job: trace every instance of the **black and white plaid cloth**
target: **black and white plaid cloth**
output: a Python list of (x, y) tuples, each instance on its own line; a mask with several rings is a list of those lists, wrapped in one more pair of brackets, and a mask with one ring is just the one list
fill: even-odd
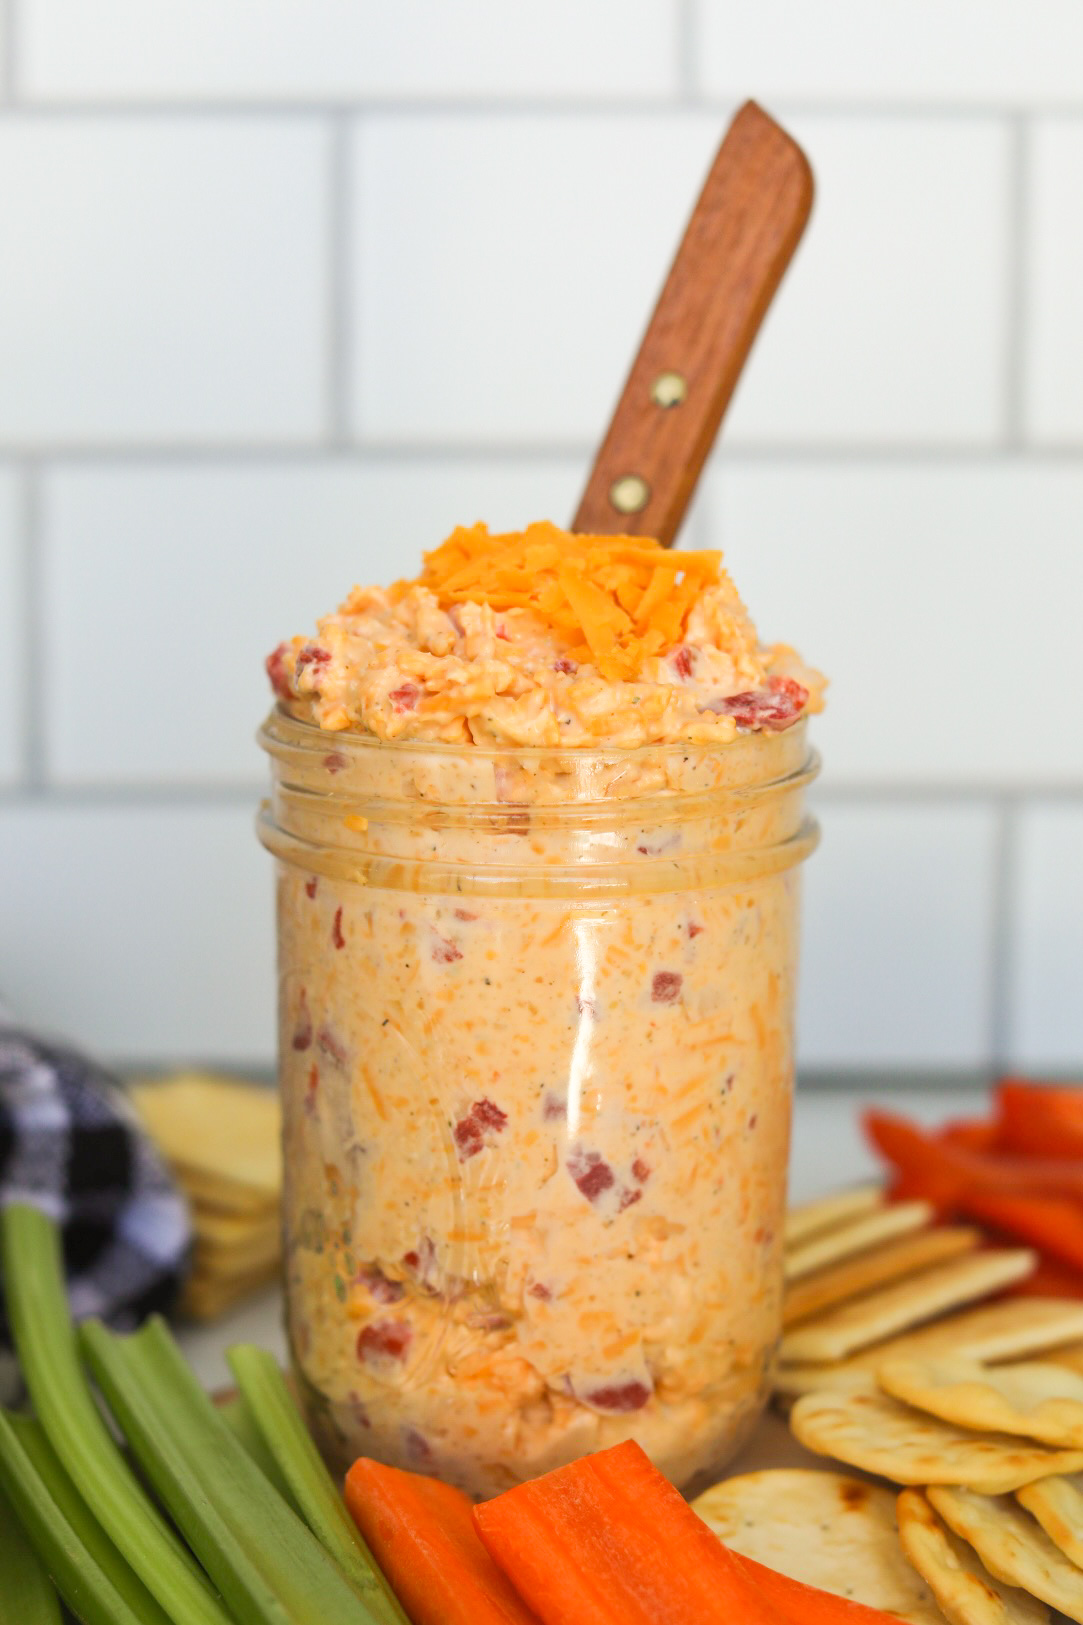
[[(70, 1301), (76, 1319), (98, 1315), (117, 1327), (133, 1326), (152, 1311), (169, 1309), (181, 1282), (192, 1242), (187, 1208), (158, 1153), (136, 1119), (119, 1083), (100, 1067), (72, 1050), (36, 1039), (11, 1026), (0, 1009), (0, 1204), (29, 1201), (61, 1223)], [(10, 1333), (0, 1313), (0, 1346), (10, 1346)]]

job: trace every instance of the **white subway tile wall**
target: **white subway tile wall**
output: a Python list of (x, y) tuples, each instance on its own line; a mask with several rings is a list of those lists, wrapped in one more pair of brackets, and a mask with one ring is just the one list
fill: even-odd
[(1074, 711), (1083, 676), (1083, 14), (1076, 0), (760, 0), (553, 0), (510, 7), (495, 0), (201, 0), (161, 7), (138, 0), (0, 0), (0, 902), (0, 994), (32, 1020), (128, 1063), (199, 1059), (268, 1064), (273, 1053), (272, 871), (251, 827), (265, 771), (252, 737), (267, 703), (261, 658), (280, 637), (306, 628), (356, 580), (394, 577), (455, 522), (568, 516), (685, 217), (732, 108), (749, 93), (761, 97), (810, 151), (819, 192), (812, 224), (753, 355), (687, 532), (695, 544), (720, 544), (766, 636), (792, 638), (833, 677), (829, 710), (816, 727), (827, 767), (816, 797), (825, 843), (808, 867), (799, 1053), (806, 1068), (1083, 1067), (1083, 734)]
[(26, 652), (22, 609), (24, 556), (20, 533), (20, 484), (17, 474), (8, 466), (0, 464), (0, 687), (7, 698), (0, 705), (0, 786), (14, 785), (19, 780), (22, 764)]
[(1019, 898), (1018, 932), (1014, 945), (1017, 967), (1012, 983), (1012, 1060), (1021, 1068), (1072, 1068), (1083, 1053), (1083, 998), (1080, 993), (1083, 970), (1083, 809), (1077, 804), (1038, 802), (1029, 803), (1018, 814), (1014, 860), (1018, 876)]

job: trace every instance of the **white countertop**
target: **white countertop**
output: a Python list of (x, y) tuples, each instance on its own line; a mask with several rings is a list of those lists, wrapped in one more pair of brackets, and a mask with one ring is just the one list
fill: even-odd
[[(795, 1113), (790, 1172), (790, 1198), (794, 1203), (876, 1174), (879, 1166), (862, 1139), (859, 1122), (860, 1109), (875, 1102), (931, 1123), (981, 1110), (982, 1096), (972, 1091), (876, 1091), (863, 1094), (850, 1090), (835, 1092), (821, 1089), (799, 1093)], [(201, 1381), (214, 1388), (231, 1382), (224, 1351), (235, 1342), (255, 1342), (286, 1358), (279, 1288), (270, 1287), (225, 1317), (207, 1326), (181, 1328), (180, 1340)], [(761, 1458), (763, 1440), (757, 1439), (757, 1466), (768, 1465)], [(788, 1437), (780, 1426), (780, 1438)]]

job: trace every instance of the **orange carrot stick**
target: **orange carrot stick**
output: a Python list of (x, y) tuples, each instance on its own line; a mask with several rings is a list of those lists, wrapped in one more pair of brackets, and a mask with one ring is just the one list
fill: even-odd
[(475, 1531), (469, 1499), (463, 1492), (432, 1478), (395, 1469), (366, 1458), (358, 1458), (345, 1479), (345, 1498), (349, 1511), (414, 1625), (539, 1625), (537, 1620), (492, 1560)]
[(767, 1602), (791, 1625), (898, 1625), (897, 1617), (852, 1600), (810, 1586), (738, 1554), (732, 1554)]
[(1005, 1296), (1037, 1296), (1083, 1300), (1083, 1271), (1072, 1268), (1043, 1254), (1031, 1275), (1015, 1283), (1005, 1291)]
[(1005, 1149), (1029, 1156), (1083, 1159), (1083, 1088), (1034, 1084), (1018, 1079), (1003, 1079), (997, 1086), (995, 1094), (998, 1131)]
[(474, 1522), (489, 1552), (545, 1625), (689, 1625), (786, 1625), (783, 1617), (765, 1601), (724, 1547), (633, 1441), (629, 1441), (528, 1482), (474, 1509)]

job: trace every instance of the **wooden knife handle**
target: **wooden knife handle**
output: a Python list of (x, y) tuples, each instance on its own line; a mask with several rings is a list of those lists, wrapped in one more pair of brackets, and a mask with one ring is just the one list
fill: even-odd
[(801, 148), (755, 102), (747, 102), (734, 118), (712, 165), (588, 480), (572, 528), (580, 532), (650, 535), (670, 547), (675, 537), (757, 331), (806, 225), (814, 195), (811, 169)]

